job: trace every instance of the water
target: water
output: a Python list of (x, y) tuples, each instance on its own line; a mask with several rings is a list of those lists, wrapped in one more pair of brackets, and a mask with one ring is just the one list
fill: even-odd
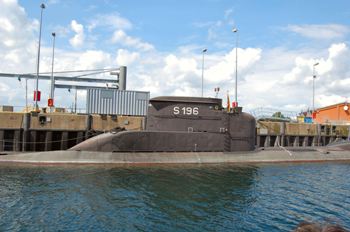
[(201, 165), (134, 167), (68, 166), (0, 166), (0, 231), (175, 231), (291, 231), (300, 221), (334, 222), (350, 229), (350, 163), (316, 163), (314, 164), (269, 164), (254, 166), (216, 165)]

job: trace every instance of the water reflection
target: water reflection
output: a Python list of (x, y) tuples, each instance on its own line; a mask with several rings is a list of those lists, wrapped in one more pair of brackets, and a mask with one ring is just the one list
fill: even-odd
[(350, 186), (349, 182), (350, 164), (309, 164), (307, 165), (274, 165), (242, 166), (226, 165), (188, 166), (116, 167), (87, 166), (51, 167), (0, 167), (0, 230), (18, 231), (23, 230), (78, 230), (111, 231), (118, 229), (126, 231), (221, 231), (289, 231), (301, 221), (318, 221), (326, 218), (337, 219), (338, 224), (349, 225), (350, 203), (348, 196)]

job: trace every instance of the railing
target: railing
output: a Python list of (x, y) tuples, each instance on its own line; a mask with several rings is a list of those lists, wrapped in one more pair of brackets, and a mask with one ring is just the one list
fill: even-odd
[[(73, 114), (77, 113), (82, 114), (86, 113), (86, 108), (76, 108), (76, 109), (73, 107), (57, 107), (55, 108), (60, 110), (55, 112), (64, 111), (61, 113), (69, 113)], [(29, 112), (34, 110), (34, 107), (30, 106), (27, 107), (27, 110), (25, 106), (12, 106), (13, 108), (13, 112)], [(47, 113), (51, 112), (49, 111), (51, 110), (47, 107), (40, 107), (41, 112), (44, 112), (44, 108)], [(5, 110), (4, 112), (6, 112)], [(10, 110), (9, 112), (11, 112)]]
[[(250, 115), (251, 114), (257, 119), (265, 118), (284, 119), (289, 118), (292, 120), (297, 120), (297, 117), (298, 113), (294, 111), (290, 111), (273, 108), (268, 108), (258, 107), (260, 108), (256, 108), (250, 111)], [(279, 112), (281, 116), (283, 115), (283, 117), (277, 117), (279, 116), (275, 113), (277, 113)]]

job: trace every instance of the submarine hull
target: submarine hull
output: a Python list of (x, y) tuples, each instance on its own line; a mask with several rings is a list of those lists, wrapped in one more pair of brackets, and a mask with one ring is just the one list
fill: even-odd
[(299, 150), (295, 149), (291, 150), (287, 148), (289, 152), (280, 148), (269, 149), (246, 152), (232, 152), (228, 153), (224, 152), (123, 152), (69, 151), (57, 151), (13, 154), (5, 155), (0, 156), (0, 164), (27, 164), (31, 165), (36, 164), (40, 165), (47, 164), (84, 164), (121, 165), (134, 165), (157, 164), (195, 164), (228, 163), (237, 164), (288, 162), (350, 162), (350, 151), (336, 151), (324, 152), (317, 149), (307, 149)]
[[(124, 131), (117, 133), (109, 133), (97, 136), (91, 139), (85, 141), (71, 148), (70, 150), (83, 151), (119, 152), (217, 152), (225, 150), (225, 140), (227, 136), (225, 133), (187, 132), (176, 132), (172, 131), (168, 132), (164, 131)], [(248, 139), (240, 141), (235, 147), (237, 150), (246, 151), (254, 150), (254, 148)]]

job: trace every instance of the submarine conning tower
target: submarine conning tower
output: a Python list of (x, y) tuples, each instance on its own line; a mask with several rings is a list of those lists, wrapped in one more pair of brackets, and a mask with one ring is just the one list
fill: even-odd
[(250, 151), (255, 149), (255, 119), (249, 114), (242, 112), (242, 108), (236, 107), (228, 113), (222, 106), (222, 100), (215, 98), (183, 97), (157, 97), (150, 100), (150, 104), (146, 121), (146, 127), (144, 131), (123, 131), (107, 133), (93, 137), (71, 148), (70, 150), (113, 152), (221, 152)]
[[(237, 107), (228, 112), (222, 107), (222, 100), (217, 98), (184, 97), (167, 96), (163, 97), (157, 97), (150, 100), (150, 105), (146, 122), (146, 131), (164, 131), (176, 133), (185, 132), (190, 133), (194, 133), (192, 137), (198, 137), (198, 139), (194, 139), (193, 143), (197, 142), (196, 147), (196, 151), (249, 151), (255, 149), (256, 123), (255, 118), (249, 114), (242, 112), (242, 107)], [(203, 132), (206, 138), (203, 142)]]

